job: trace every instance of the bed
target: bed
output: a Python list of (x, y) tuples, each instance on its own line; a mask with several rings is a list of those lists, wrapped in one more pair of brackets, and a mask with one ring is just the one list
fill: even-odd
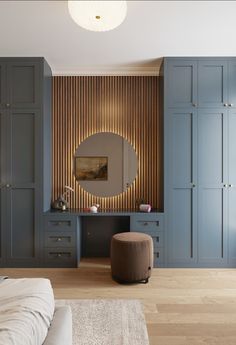
[(0, 280), (0, 345), (72, 345), (72, 320), (70, 308), (66, 307), (55, 308), (54, 294), (49, 280), (42, 278), (26, 278), (22, 279), (8, 279)]

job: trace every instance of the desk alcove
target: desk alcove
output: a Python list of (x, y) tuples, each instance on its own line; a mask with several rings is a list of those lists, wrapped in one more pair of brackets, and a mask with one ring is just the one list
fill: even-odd
[(116, 233), (130, 231), (141, 232), (149, 234), (153, 238), (154, 246), (154, 266), (160, 267), (164, 265), (165, 258), (164, 251), (164, 216), (162, 212), (158, 211), (154, 211), (150, 213), (143, 213), (132, 210), (127, 211), (113, 210), (104, 210), (94, 214), (77, 210), (70, 210), (66, 212), (52, 211), (44, 213), (44, 265), (51, 267), (79, 267), (81, 257), (109, 257), (110, 253), (110, 241), (112, 236)]

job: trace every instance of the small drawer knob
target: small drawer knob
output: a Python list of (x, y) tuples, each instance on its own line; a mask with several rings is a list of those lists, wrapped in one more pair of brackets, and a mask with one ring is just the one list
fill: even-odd
[(60, 238), (57, 238), (57, 240), (58, 242), (62, 241), (62, 238), (58, 237)]

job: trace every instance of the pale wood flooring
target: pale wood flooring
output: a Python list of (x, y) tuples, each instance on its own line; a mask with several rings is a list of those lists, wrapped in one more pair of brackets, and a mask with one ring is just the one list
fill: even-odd
[(140, 299), (143, 303), (149, 336), (151, 345), (236, 345), (236, 269), (154, 269), (152, 277), (148, 284), (130, 285), (119, 285), (111, 280), (109, 264), (106, 260), (83, 260), (80, 268), (74, 269), (0, 269), (0, 275), (8, 275), (12, 277), (46, 277), (51, 280), (56, 298), (61, 299), (96, 298), (111, 298)]

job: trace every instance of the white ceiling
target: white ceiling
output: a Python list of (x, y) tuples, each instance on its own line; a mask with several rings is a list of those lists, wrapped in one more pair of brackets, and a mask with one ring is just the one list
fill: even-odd
[(126, 20), (117, 28), (108, 32), (93, 32), (87, 31), (76, 25), (69, 15), (67, 7), (67, 1), (0, 1), (0, 56), (44, 56), (51, 66), (54, 74), (74, 75), (79, 74), (157, 74), (161, 56), (236, 56), (236, 46), (235, 42), (236, 32), (236, 2), (232, 1), (128, 1), (128, 10)]

